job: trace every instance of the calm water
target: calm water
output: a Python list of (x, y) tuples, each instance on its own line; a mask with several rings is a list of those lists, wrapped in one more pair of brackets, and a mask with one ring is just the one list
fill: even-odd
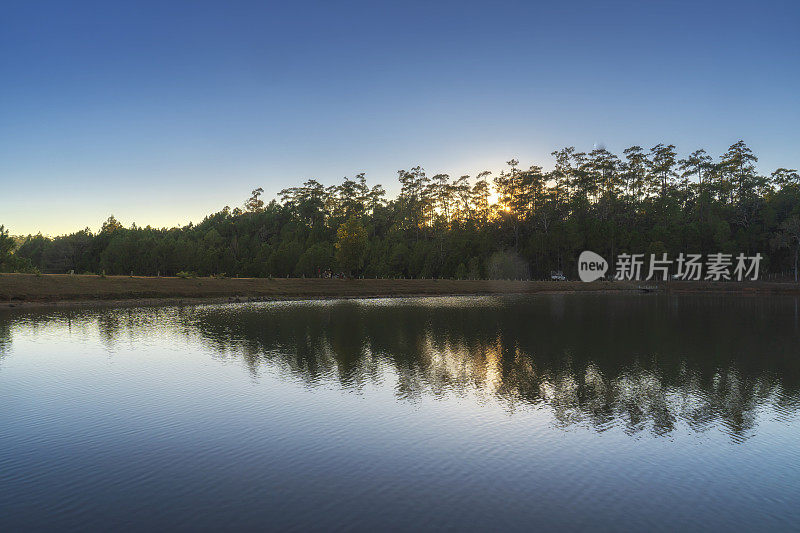
[(584, 295), (555, 295), (529, 298), (448, 298), (249, 304), (191, 307), (0, 311), (0, 529), (207, 530), (234, 529), (516, 529), (686, 529), (741, 530), (797, 528), (800, 521), (800, 317), (797, 298), (734, 298)]

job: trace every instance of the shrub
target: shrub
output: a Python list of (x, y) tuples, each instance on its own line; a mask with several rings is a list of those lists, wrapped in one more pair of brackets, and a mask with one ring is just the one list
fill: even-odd
[(487, 272), (490, 279), (522, 279), (526, 280), (530, 278), (530, 272), (527, 263), (513, 251), (501, 251), (493, 254), (490, 258), (487, 265)]

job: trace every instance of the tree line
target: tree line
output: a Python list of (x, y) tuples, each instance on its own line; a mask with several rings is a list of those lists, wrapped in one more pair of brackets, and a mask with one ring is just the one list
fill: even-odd
[(779, 168), (764, 176), (756, 170), (757, 157), (742, 140), (715, 159), (702, 148), (680, 158), (674, 145), (661, 143), (648, 149), (633, 145), (618, 155), (600, 147), (584, 153), (570, 146), (553, 152), (554, 163), (550, 171), (538, 165), (524, 166), (512, 158), (498, 175), (487, 170), (474, 176), (429, 175), (419, 166), (398, 171), (400, 194), (390, 199), (381, 185), (369, 185), (363, 173), (328, 187), (314, 180), (280, 191), (279, 198), (264, 202), (262, 188), (256, 188), (240, 208), (226, 207), (197, 224), (170, 228), (124, 227), (111, 215), (96, 234), (89, 229), (53, 238), (37, 235), (12, 237), (0, 226), (0, 268), (6, 271), (25, 271), (157, 275), (193, 274), (262, 277), (316, 277), (340, 272), (350, 276), (424, 278), (545, 278), (555, 269), (574, 277), (577, 256), (585, 248), (611, 258), (621, 253), (762, 253), (764, 273), (796, 273), (800, 239), (800, 176), (795, 169)]

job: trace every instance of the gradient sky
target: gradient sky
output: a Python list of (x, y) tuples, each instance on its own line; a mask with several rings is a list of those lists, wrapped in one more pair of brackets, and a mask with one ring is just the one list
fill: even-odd
[(0, 8), (0, 221), (14, 234), (71, 232), (88, 226), (94, 230), (112, 213), (125, 224), (170, 226), (199, 220), (226, 205), (240, 206), (254, 187), (262, 186), (267, 197), (311, 177), (329, 185), (359, 172), (396, 194), (396, 170), (420, 164), (429, 172), (455, 175), (501, 169), (508, 158), (551, 167), (550, 151), (571, 144), (585, 151), (600, 143), (616, 153), (631, 144), (675, 143), (682, 154), (703, 146), (715, 156), (742, 137), (760, 157), (759, 169), (766, 173), (779, 166), (800, 167), (800, 5), (796, 2), (395, 2), (53, 2), (5, 1)]

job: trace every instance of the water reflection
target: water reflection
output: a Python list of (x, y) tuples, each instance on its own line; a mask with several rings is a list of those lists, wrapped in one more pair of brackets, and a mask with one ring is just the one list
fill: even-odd
[(220, 358), (241, 358), (255, 378), (264, 370), (284, 372), (312, 387), (332, 382), (343, 388), (357, 390), (368, 383), (394, 387), (398, 400), (413, 401), (423, 395), (470, 397), (468, 401), (498, 400), (510, 410), (522, 408), (548, 408), (558, 426), (586, 425), (601, 432), (617, 425), (633, 436), (645, 431), (668, 436), (679, 423), (699, 433), (718, 426), (738, 442), (755, 434), (760, 411), (769, 408), (771, 415), (788, 421), (800, 407), (800, 345), (794, 298), (735, 298), (581, 295), (555, 295), (532, 298), (462, 298), (280, 303), (192, 307), (32, 312), (0, 315), (0, 354), (9, 347), (14, 328), (44, 328), (56, 324), (83, 335), (93, 329), (109, 350), (119, 341), (137, 342), (156, 332), (198, 339)]

